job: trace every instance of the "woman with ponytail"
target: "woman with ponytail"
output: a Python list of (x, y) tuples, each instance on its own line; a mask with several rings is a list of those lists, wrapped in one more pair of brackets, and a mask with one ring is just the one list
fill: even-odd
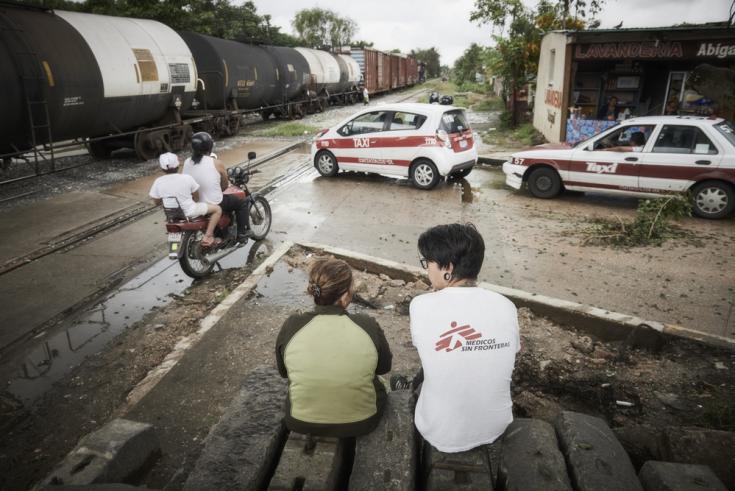
[(276, 357), (279, 373), (289, 381), (285, 424), (289, 430), (305, 434), (343, 438), (363, 435), (372, 431), (378, 424), (385, 404), (386, 391), (378, 376), (391, 370), (392, 355), (382, 330), (374, 319), (364, 314), (351, 314), (346, 310), (352, 300), (353, 284), (352, 270), (345, 261), (332, 258), (318, 258), (310, 265), (307, 291), (315, 303), (314, 311), (291, 315), (283, 325), (276, 341)]

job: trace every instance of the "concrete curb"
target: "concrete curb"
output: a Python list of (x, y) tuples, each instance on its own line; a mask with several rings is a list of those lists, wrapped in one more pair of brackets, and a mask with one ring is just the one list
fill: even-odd
[[(571, 324), (606, 340), (623, 340), (635, 345), (650, 345), (672, 336), (702, 343), (711, 346), (735, 351), (735, 340), (694, 330), (681, 326), (646, 320), (635, 316), (610, 311), (591, 306), (484, 282), (480, 282), (479, 286), (506, 296), (518, 306), (530, 307), (535, 312), (563, 325)], [(384, 274), (407, 281), (413, 281), (424, 278), (424, 272), (421, 268), (353, 251), (312, 242), (293, 243), (288, 241), (283, 243), (242, 283), (236, 288), (200, 322), (200, 328), (194, 333), (181, 339), (158, 367), (154, 368), (129, 393), (124, 404), (116, 409), (112, 417), (121, 417), (146, 395), (178, 362), (190, 348), (198, 342), (227, 312), (237, 302), (251, 291), (262, 277), (268, 274), (281, 257), (298, 247), (313, 252), (319, 251), (343, 259), (355, 268), (377, 274)]]
[(284, 242), (246, 279), (238, 286), (200, 322), (200, 327), (196, 332), (185, 337), (178, 341), (174, 348), (157, 367), (149, 371), (145, 378), (141, 381), (129, 392), (123, 405), (117, 408), (112, 417), (119, 417), (125, 414), (149, 392), (153, 389), (158, 382), (182, 359), (186, 352), (200, 340), (228, 311), (237, 302), (251, 291), (262, 277), (270, 273), (275, 263), (292, 248), (293, 244), (289, 242)]
[[(657, 345), (668, 336), (672, 336), (702, 343), (711, 346), (735, 351), (735, 340), (673, 324), (669, 324), (645, 319), (635, 316), (607, 310), (591, 306), (481, 281), (478, 286), (501, 294), (509, 298), (518, 306), (529, 307), (537, 313), (562, 324), (571, 324), (605, 340), (624, 340), (636, 345)], [(309, 250), (319, 250), (345, 260), (354, 267), (375, 273), (382, 273), (409, 281), (424, 277), (424, 272), (420, 268), (318, 243), (304, 242), (293, 244)]]

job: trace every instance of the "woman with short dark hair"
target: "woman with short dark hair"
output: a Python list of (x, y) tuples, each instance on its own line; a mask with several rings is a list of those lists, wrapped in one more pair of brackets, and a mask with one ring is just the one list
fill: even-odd
[(386, 397), (385, 388), (376, 375), (387, 373), (391, 368), (392, 356), (382, 330), (374, 319), (364, 314), (349, 314), (346, 310), (352, 299), (353, 276), (351, 268), (345, 261), (332, 258), (318, 258), (310, 265), (308, 291), (316, 305), (312, 312), (292, 315), (283, 324), (276, 343), (276, 356), (279, 372), (289, 383), (285, 424), (291, 431), (318, 436), (351, 437), (367, 434), (376, 427), (382, 414)]
[(434, 291), (414, 298), (410, 305), (410, 325), (413, 344), (417, 349), (422, 363), (423, 379), (415, 415), (416, 427), (426, 441), (442, 452), (461, 452), (495, 441), (513, 420), (510, 387), (516, 352), (521, 349), (516, 308), (508, 299), (499, 294), (475, 285), (483, 263), (485, 246), (481, 235), (472, 224), (451, 224), (432, 227), (419, 236), (418, 245), (421, 265), (426, 269)]

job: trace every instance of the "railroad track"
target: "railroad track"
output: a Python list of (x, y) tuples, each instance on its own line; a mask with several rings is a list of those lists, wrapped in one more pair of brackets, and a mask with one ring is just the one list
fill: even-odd
[[(68, 250), (101, 233), (136, 221), (159, 209), (159, 206), (145, 203), (139, 203), (104, 217), (92, 223), (75, 229), (53, 239), (46, 244), (23, 255), (11, 259), (0, 265), (0, 276), (31, 263), (36, 260), (62, 250)], [(273, 160), (297, 149), (304, 142), (299, 142), (272, 153), (249, 165), (251, 169), (255, 169)], [(260, 189), (267, 189), (264, 193), (281, 186), (288, 181), (289, 175), (277, 177)], [(298, 169), (301, 177), (303, 172), (300, 165)], [(235, 165), (244, 165), (244, 161)], [(308, 166), (308, 162), (304, 164)]]
[[(101, 233), (138, 220), (157, 210), (158, 206), (140, 203), (104, 217), (92, 223), (66, 233), (39, 247), (21, 256), (18, 256), (0, 264), (0, 276), (31, 263), (36, 260), (62, 250), (68, 250)], [(266, 195), (300, 178), (308, 172), (311, 167), (310, 162), (306, 162), (288, 174), (277, 177), (262, 187), (259, 191)], [(260, 159), (250, 165), (250, 169), (255, 169), (295, 149), (306, 142), (300, 142), (279, 150)], [(415, 97), (426, 90), (421, 89), (398, 99), (399, 103)], [(7, 201), (32, 194), (31, 192), (0, 200), (0, 202)], [(97, 162), (94, 161), (59, 170), (57, 172)], [(243, 165), (247, 162), (242, 162), (235, 165)]]
[[(101, 162), (103, 161), (93, 159), (92, 160), (46, 171), (29, 175), (11, 178), (0, 181), (0, 186), (10, 185), (8, 184), (18, 183), (67, 171)], [(248, 117), (241, 124), (241, 128), (264, 122), (260, 118), (252, 117)], [(427, 92), (427, 89), (419, 89), (397, 100), (397, 102), (403, 102), (414, 97), (423, 92)], [(0, 203), (14, 200), (33, 194), (28, 192), (19, 194), (0, 199)], [(68, 159), (72, 159), (79, 156), (69, 155), (56, 160)], [(85, 144), (79, 144), (80, 149)], [(0, 274), (2, 274), (2, 270), (0, 267)], [(69, 147), (73, 149), (77, 147)]]

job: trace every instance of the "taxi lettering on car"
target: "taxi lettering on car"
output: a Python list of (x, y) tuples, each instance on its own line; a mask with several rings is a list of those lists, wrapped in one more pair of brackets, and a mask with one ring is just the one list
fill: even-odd
[(685, 116), (653, 116), (630, 119), (572, 147), (564, 144), (538, 146), (526, 151), (515, 153), (503, 166), (507, 185), (519, 190), (525, 184), (532, 195), (539, 198), (552, 198), (565, 189), (580, 191), (598, 191), (638, 196), (646, 196), (690, 192), (693, 197), (693, 212), (698, 216), (706, 218), (723, 218), (735, 210), (735, 125), (723, 119)]
[(370, 172), (409, 178), (419, 189), (431, 189), (444, 177), (460, 178), (468, 175), (477, 161), (477, 152), (472, 131), (463, 109), (450, 106), (411, 103), (399, 103), (365, 109), (331, 128), (322, 130), (314, 140), (311, 151), (314, 164), (321, 175), (331, 177), (341, 170)]

